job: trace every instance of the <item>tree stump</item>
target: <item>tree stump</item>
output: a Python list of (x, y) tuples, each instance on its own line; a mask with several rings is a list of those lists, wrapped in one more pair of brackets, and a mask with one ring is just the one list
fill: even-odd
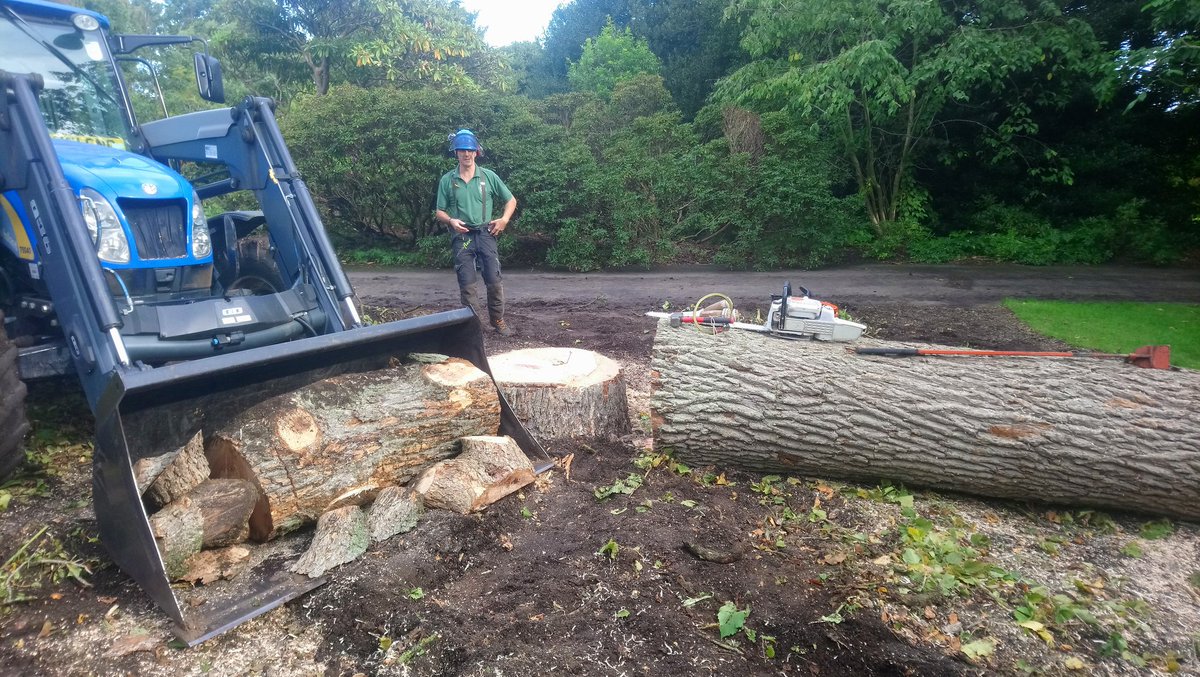
[(370, 503), (382, 488), (404, 484), (425, 465), (455, 455), (460, 436), (493, 435), (499, 430), (499, 396), (489, 376), (465, 360), (446, 358), (438, 364), (410, 364), (383, 370), (335, 376), (259, 402), (207, 431), (206, 452), (214, 477), (247, 479), (257, 485), (262, 495), (250, 519), (250, 538), (262, 541), (312, 522), (332, 508)]
[(490, 357), (489, 363), (497, 384), (519, 419), (538, 437), (546, 439), (588, 438), (593, 439), (615, 439), (631, 431), (628, 411), (624, 376), (618, 363), (604, 356), (590, 351), (571, 348), (535, 348), (514, 351)]
[(873, 357), (853, 354), (853, 346), (884, 345), (870, 340), (851, 344), (790, 341), (736, 329), (713, 336), (660, 322), (651, 360), (655, 378), (652, 405), (655, 444), (688, 463), (872, 482), (884, 480), (995, 497), (1147, 512), (1191, 519), (1200, 518), (1200, 371), (1141, 369), (1120, 361), (1089, 358), (971, 357)]

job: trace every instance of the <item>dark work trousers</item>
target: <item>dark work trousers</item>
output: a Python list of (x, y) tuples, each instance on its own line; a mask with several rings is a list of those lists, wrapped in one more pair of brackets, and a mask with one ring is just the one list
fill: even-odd
[(466, 233), (454, 233), (451, 246), (454, 254), (455, 268), (462, 304), (473, 309), (477, 315), (481, 315), (475, 288), (481, 271), (486, 288), (488, 313), (493, 324), (504, 320), (504, 298), (500, 265), (496, 238), (483, 227), (479, 230)]

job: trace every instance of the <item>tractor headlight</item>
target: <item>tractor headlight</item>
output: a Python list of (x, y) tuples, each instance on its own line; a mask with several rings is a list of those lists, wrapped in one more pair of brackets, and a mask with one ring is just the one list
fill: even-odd
[(114, 263), (128, 263), (130, 259), (130, 249), (128, 241), (114, 208), (109, 201), (96, 191), (85, 187), (80, 193), (79, 200), (82, 213), (90, 235), (96, 246), (98, 256), (101, 260)]
[(203, 208), (198, 195), (194, 190), (192, 208), (192, 255), (196, 258), (204, 258), (210, 255), (212, 250), (211, 241)]

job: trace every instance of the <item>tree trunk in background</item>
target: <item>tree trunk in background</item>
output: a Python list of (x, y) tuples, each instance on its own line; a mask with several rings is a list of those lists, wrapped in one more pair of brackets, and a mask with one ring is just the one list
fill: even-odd
[(853, 354), (854, 346), (882, 345), (872, 340), (852, 344), (790, 341), (738, 330), (707, 336), (687, 327), (675, 329), (660, 322), (651, 363), (656, 376), (652, 405), (656, 449), (672, 448), (679, 459), (693, 465), (711, 464), (757, 471), (844, 479), (872, 483), (882, 480), (995, 497), (1147, 512), (1192, 519), (1200, 517), (1200, 372), (1142, 369), (1121, 361), (1090, 358), (870, 357)]

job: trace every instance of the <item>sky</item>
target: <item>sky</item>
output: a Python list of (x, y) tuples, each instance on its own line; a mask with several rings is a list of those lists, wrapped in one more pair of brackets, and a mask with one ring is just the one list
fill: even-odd
[(486, 29), (485, 39), (488, 44), (494, 46), (504, 46), (514, 42), (535, 40), (543, 33), (554, 11), (563, 0), (461, 0), (462, 6), (469, 11), (478, 12), (477, 26)]

